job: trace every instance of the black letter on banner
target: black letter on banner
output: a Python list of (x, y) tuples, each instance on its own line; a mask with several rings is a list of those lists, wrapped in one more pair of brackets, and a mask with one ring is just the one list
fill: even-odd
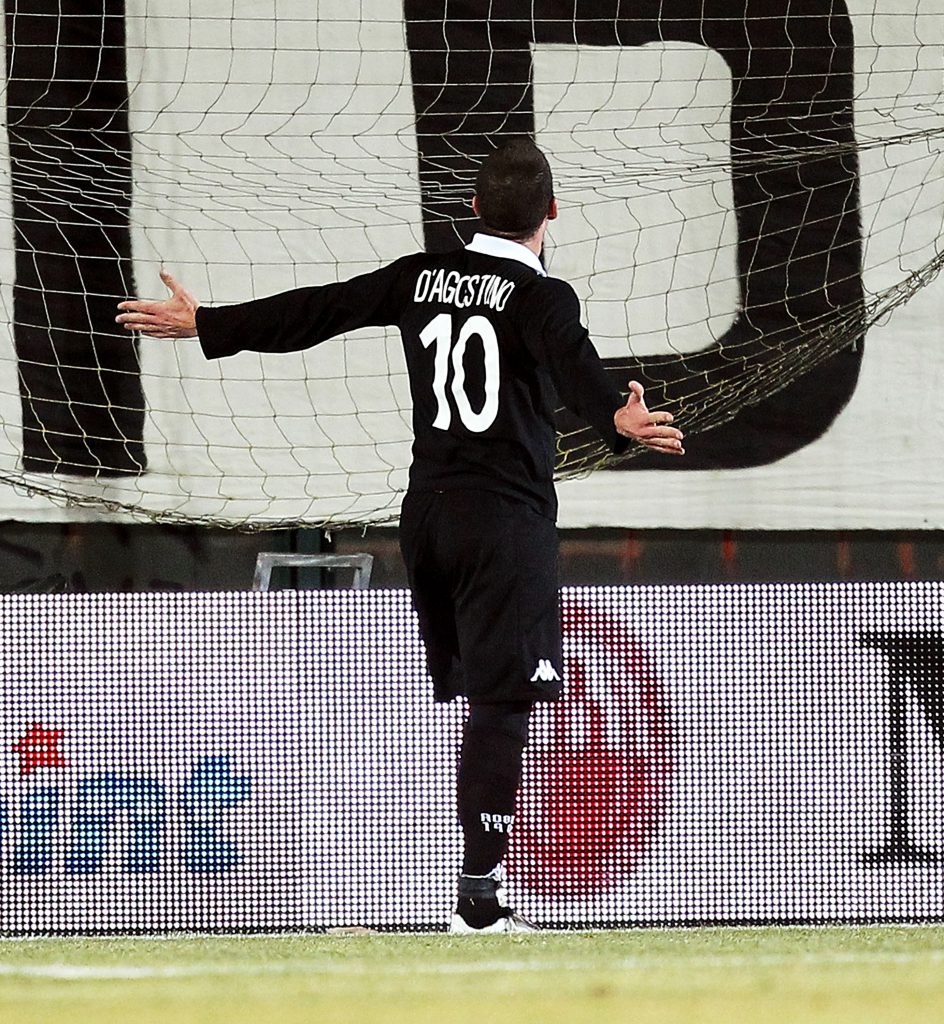
[(124, 0), (7, 0), (5, 14), (8, 85), (7, 110), (16, 254), (13, 296), (13, 331), (18, 364), (23, 422), (23, 465), (26, 470), (88, 475), (138, 474), (146, 468), (143, 441), (144, 403), (136, 342), (114, 326), (115, 302), (134, 294), (129, 225), (131, 186)]
[[(737, 256), (740, 298), (738, 319), (718, 342), (691, 356), (604, 360), (620, 389), (633, 376), (645, 382), (652, 407), (680, 399), (695, 380), (700, 398), (687, 398), (695, 422), (706, 428), (722, 418), (727, 385), (746, 366), (761, 368), (768, 384), (803, 359), (789, 353), (833, 330), (842, 338), (839, 351), (779, 391), (739, 410), (734, 418), (691, 439), (683, 460), (628, 460), (616, 468), (681, 470), (762, 465), (804, 447), (827, 429), (855, 390), (864, 333), (857, 159), (853, 129), (853, 43), (851, 23), (843, 0), (749, 0), (735, 9), (729, 0), (544, 0), (494, 0), (486, 6), (474, 0), (404, 0), (413, 81), (425, 238), (430, 251), (443, 251), (467, 239), (475, 225), (468, 204), (476, 166), (500, 138), (535, 135), (531, 43), (632, 47), (664, 39), (712, 47), (726, 62), (732, 74), (731, 138), (732, 182), (738, 229)], [(578, 450), (593, 439), (587, 432), (568, 439), (567, 449)], [(565, 415), (558, 426), (567, 433), (581, 426)], [(705, 396), (712, 398), (712, 410), (702, 414)]]
[(909, 829), (910, 807), (908, 771), (908, 752), (907, 689), (911, 689), (937, 741), (944, 753), (944, 634), (936, 632), (875, 632), (862, 634), (859, 639), (863, 647), (881, 650), (888, 658), (888, 840), (883, 846), (864, 855), (865, 862), (873, 864), (916, 863), (940, 860), (942, 855), (918, 846), (911, 838)]

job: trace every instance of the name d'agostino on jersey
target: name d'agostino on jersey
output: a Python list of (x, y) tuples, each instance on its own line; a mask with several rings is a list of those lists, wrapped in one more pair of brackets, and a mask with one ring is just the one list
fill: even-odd
[(453, 270), (440, 269), (424, 269), (418, 275), (414, 290), (414, 301), (418, 303), (425, 302), (451, 304), (459, 308), (474, 306), (486, 306), (495, 311), (502, 311), (515, 287), (514, 283), (497, 274), (479, 274), (465, 275)]

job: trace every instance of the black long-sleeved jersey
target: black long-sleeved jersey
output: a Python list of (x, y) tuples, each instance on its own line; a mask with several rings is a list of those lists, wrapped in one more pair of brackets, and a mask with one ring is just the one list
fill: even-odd
[(555, 390), (564, 405), (596, 429), (615, 452), (628, 444), (615, 430), (613, 415), (623, 400), (611, 383), (580, 319), (578, 298), (566, 282), (546, 276), (536, 257), (521, 244), (478, 234), (468, 247), (446, 254), (418, 253), (404, 257), (376, 271), (340, 283), (299, 289), (236, 305), (198, 308), (197, 327), (204, 354), (212, 359), (243, 351), (286, 352), (304, 350), (329, 338), (366, 326), (397, 326), (402, 336), (413, 404), (414, 443), (410, 490), (482, 489), (511, 495), (553, 519), (557, 505), (553, 482), (555, 439), (553, 416)]

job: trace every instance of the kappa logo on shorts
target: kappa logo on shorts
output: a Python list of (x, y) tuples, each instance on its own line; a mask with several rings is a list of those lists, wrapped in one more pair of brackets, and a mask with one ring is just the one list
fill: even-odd
[(533, 674), (530, 679), (531, 682), (541, 681), (542, 682), (560, 681), (561, 678), (548, 659), (539, 659), (538, 664)]

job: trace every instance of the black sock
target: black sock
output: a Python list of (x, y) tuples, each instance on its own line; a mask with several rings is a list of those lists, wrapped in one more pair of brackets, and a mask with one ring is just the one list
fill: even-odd
[(456, 911), (472, 928), (483, 928), (494, 923), (500, 918), (509, 914), (510, 910), (497, 899), (498, 879), (490, 876), (478, 877), (461, 874), (459, 880)]
[(485, 876), (501, 862), (505, 855), (514, 818), (516, 798), (520, 782), (523, 751), (527, 741), (528, 723), (532, 704), (528, 701), (473, 705), (466, 724), (458, 774), (457, 791), (458, 810), (465, 843), (462, 873), (468, 876)]

